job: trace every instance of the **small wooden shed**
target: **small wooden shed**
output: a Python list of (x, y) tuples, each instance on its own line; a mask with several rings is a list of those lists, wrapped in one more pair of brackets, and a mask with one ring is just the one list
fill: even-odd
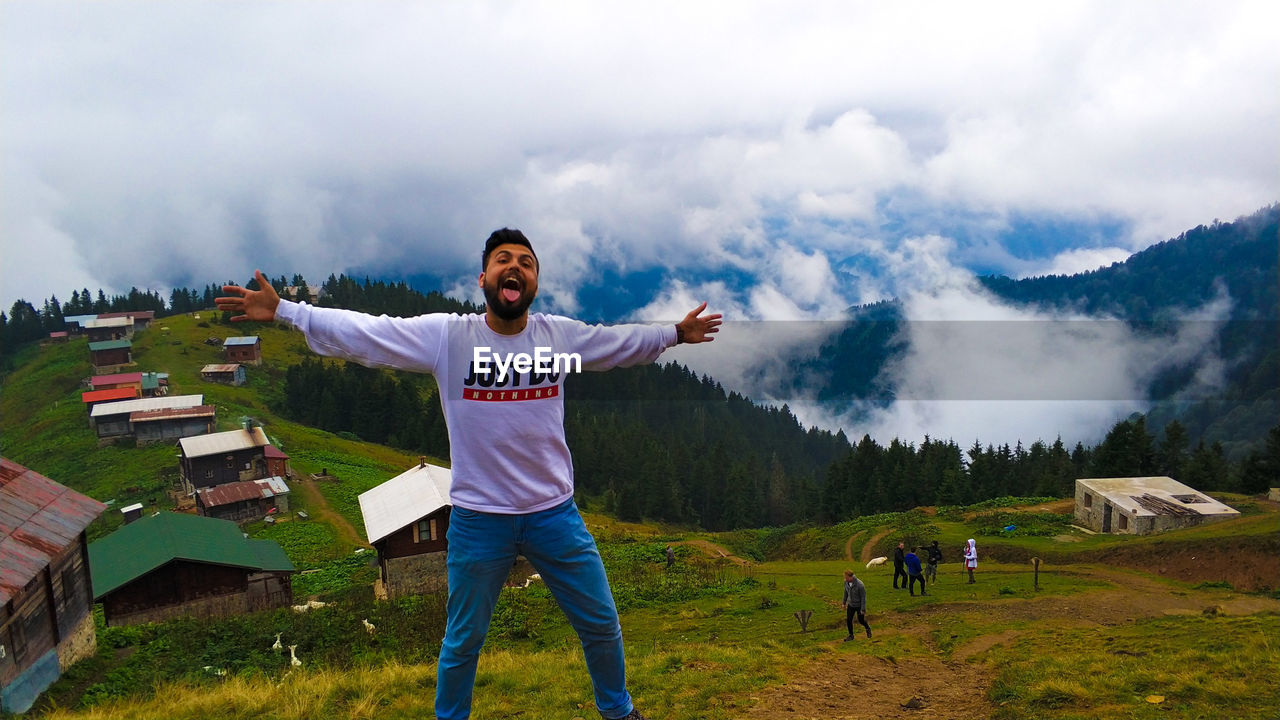
[(451, 510), (450, 496), (451, 470), (424, 462), (358, 496), (369, 542), (377, 551), (381, 573), (376, 595), (389, 598), (447, 590), (447, 572), (445, 563), (448, 546), (446, 536)]
[(244, 366), (238, 363), (206, 364), (201, 371), (202, 379), (206, 381), (238, 386), (245, 384), (246, 380), (246, 374)]
[(127, 365), (132, 362), (131, 349), (131, 341), (124, 339), (116, 340), (89, 342), (92, 364), (96, 370), (109, 370), (118, 366)]
[(227, 337), (223, 344), (223, 358), (225, 363), (240, 363), (256, 365), (261, 364), (261, 342), (258, 336)]

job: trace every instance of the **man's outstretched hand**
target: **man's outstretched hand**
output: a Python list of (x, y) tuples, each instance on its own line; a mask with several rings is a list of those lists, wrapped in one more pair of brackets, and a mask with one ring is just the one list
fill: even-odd
[(707, 303), (703, 302), (696, 308), (686, 315), (682, 321), (676, 324), (677, 332), (677, 341), (681, 343), (699, 343), (712, 341), (722, 322), (722, 315), (717, 313), (704, 316), (698, 316), (707, 308)]
[(215, 302), (218, 309), (224, 312), (241, 313), (231, 317), (231, 321), (254, 321), (269, 322), (274, 320), (280, 297), (268, 280), (259, 270), (255, 270), (255, 276), (259, 289), (253, 290), (234, 285), (227, 285), (222, 287), (223, 292), (229, 295), (216, 298)]

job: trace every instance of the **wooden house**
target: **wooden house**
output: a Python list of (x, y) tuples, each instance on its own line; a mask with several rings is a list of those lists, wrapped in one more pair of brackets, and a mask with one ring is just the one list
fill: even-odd
[(225, 363), (236, 363), (257, 365), (261, 364), (261, 342), (259, 337), (255, 336), (227, 337), (223, 344), (223, 358)]
[(417, 466), (360, 495), (358, 499), (370, 544), (376, 549), (381, 573), (375, 593), (380, 597), (394, 598), (406, 595), (439, 592), (447, 589), (447, 573), (445, 565), (447, 550), (446, 536), (451, 510), (449, 498), (451, 470), (423, 462)]
[(146, 410), (136, 411), (129, 414), (129, 422), (137, 445), (142, 446), (156, 442), (177, 440), (181, 438), (212, 433), (215, 429), (216, 417), (216, 407), (211, 405), (199, 405), (193, 407)]
[(143, 372), (132, 372), (130, 373), (118, 373), (93, 376), (90, 380), (91, 390), (106, 390), (124, 388), (132, 388), (135, 392), (135, 397), (141, 397), (143, 384)]
[(127, 339), (132, 337), (134, 329), (132, 321), (126, 317), (113, 317), (105, 318), (100, 315), (83, 323), (90, 342), (96, 342)]
[(69, 332), (64, 330), (65, 331), (53, 331), (49, 333), (49, 342), (54, 343), (67, 343), (69, 340)]
[(90, 341), (89, 346), (92, 364), (96, 371), (100, 370), (106, 372), (119, 366), (127, 365), (132, 363), (131, 348), (131, 341), (126, 339), (99, 341)]
[(274, 511), (287, 514), (289, 510), (288, 497), (290, 490), (283, 477), (276, 476), (255, 480), (228, 483), (198, 489), (195, 496), (197, 514), (237, 522), (262, 518)]
[(112, 438), (132, 436), (135, 432), (132, 418), (134, 413), (167, 409), (192, 408), (203, 405), (203, 394), (170, 396), (98, 403), (90, 410), (90, 424), (95, 430), (100, 441)]
[(192, 437), (185, 437), (179, 440), (180, 454), (180, 475), (187, 494), (192, 496), (199, 488), (252, 480), (268, 477), (264, 448), (270, 443), (261, 428), (255, 427), (249, 430), (241, 429)]
[(289, 456), (274, 446), (269, 443), (264, 449), (264, 455), (267, 465), (267, 475), (286, 478), (293, 477), (289, 464)]
[(1144, 535), (1240, 516), (1238, 511), (1167, 476), (1152, 477), (1106, 478), (1077, 479), (1075, 486), (1075, 518), (1083, 526), (1098, 532)]
[(148, 328), (155, 317), (155, 311), (122, 311), (124, 312), (102, 313), (97, 315), (97, 318), (101, 320), (121, 318), (126, 318), (134, 331)]
[(226, 520), (161, 511), (153, 516), (143, 517), (88, 546), (95, 600), (102, 602), (106, 625), (116, 626), (159, 621), (179, 616), (218, 617), (286, 606), (292, 603), (291, 577), (296, 569), (275, 541), (246, 539), (236, 524)]
[(95, 632), (91, 612), (92, 596), (85, 528), (105, 510), (106, 505), (86, 497), (5, 458), (0, 458), (0, 713), (24, 713), (36, 699), (69, 665), (96, 652)]
[(246, 374), (244, 366), (238, 363), (225, 363), (223, 364), (213, 364), (205, 365), (200, 372), (203, 380), (210, 382), (214, 382), (237, 386), (245, 384), (246, 380)]

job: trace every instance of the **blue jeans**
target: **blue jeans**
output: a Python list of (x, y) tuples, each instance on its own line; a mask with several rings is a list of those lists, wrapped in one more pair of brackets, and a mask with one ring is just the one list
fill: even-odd
[(469, 719), (478, 657), (486, 636), (496, 602), (518, 554), (525, 556), (539, 573), (580, 638), (594, 690), (596, 706), (604, 718), (620, 718), (632, 712), (632, 701), (625, 685), (625, 664), (620, 623), (600, 555), (572, 499), (556, 507), (531, 514), (513, 515), (494, 514), (453, 507), (448, 530), (448, 622), (438, 661), (435, 712), (439, 720)]

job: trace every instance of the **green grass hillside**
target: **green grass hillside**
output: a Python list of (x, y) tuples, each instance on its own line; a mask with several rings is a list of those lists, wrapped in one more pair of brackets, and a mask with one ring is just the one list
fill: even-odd
[[(1274, 630), (1279, 620), (1280, 537), (1276, 505), (1254, 498), (1228, 497), (1243, 513), (1235, 520), (1148, 537), (1090, 535), (1072, 527), (1069, 504), (1051, 498), (1003, 499), (969, 507), (931, 508), (859, 518), (829, 527), (807, 524), (717, 534), (620, 521), (588, 512), (622, 617), (631, 689), (646, 716), (674, 720), (823, 717), (1090, 718), (1280, 717), (1280, 697), (1260, 691), (1280, 670)], [(219, 324), (206, 315), (165, 318), (134, 339), (138, 369), (169, 372), (172, 394), (201, 393), (218, 408), (220, 430), (235, 428), (243, 415), (260, 421), (300, 474), (326, 469), (338, 482), (294, 485), (293, 505), (313, 511), (313, 521), (248, 525), (251, 535), (277, 540), (304, 573), (295, 578), (295, 596), (321, 596), (330, 606), (302, 614), (286, 609), (212, 621), (184, 620), (124, 628), (99, 627), (97, 654), (67, 671), (28, 716), (68, 719), (115, 718), (422, 718), (432, 714), (436, 655), (443, 630), (443, 599), (438, 596), (376, 602), (368, 586), (377, 572), (357, 549), (363, 535), (355, 495), (416, 463), (417, 457), (286, 422), (271, 411), (285, 368), (308, 353), (299, 335), (276, 327)], [(178, 470), (173, 446), (98, 445), (80, 402), (81, 382), (90, 372), (86, 343), (23, 348), (0, 393), (0, 445), (5, 456), (114, 506), (90, 530), (96, 538), (119, 524), (117, 507), (139, 501), (163, 507)], [(596, 718), (579, 643), (546, 589), (535, 583), (526, 589), (504, 588), (477, 677), (475, 718)], [(947, 556), (928, 595), (914, 597), (891, 587), (891, 566), (866, 567), (865, 558), (889, 554), (898, 541), (921, 544), (937, 538)], [(220, 357), (204, 340), (242, 334), (262, 335), (267, 360), (241, 389), (201, 382), (198, 369)], [(845, 642), (840, 573), (853, 568), (866, 584), (873, 637)], [(960, 545), (976, 537), (981, 555), (976, 584), (969, 585), (958, 563)], [(270, 649), (278, 632), (285, 644), (297, 644), (302, 668)], [(678, 563), (666, 569), (662, 549), (675, 543)], [(796, 614), (811, 613), (803, 631)]]

